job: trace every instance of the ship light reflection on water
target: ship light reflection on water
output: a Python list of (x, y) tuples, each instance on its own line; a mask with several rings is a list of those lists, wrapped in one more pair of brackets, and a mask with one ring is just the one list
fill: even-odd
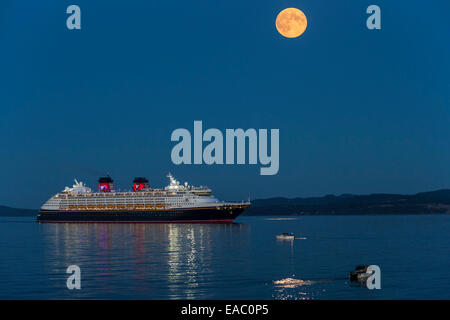
[[(155, 299), (198, 299), (211, 297), (205, 288), (216, 276), (224, 274), (222, 264), (218, 262), (225, 252), (232, 254), (231, 246), (237, 238), (246, 237), (246, 226), (239, 224), (191, 224), (101, 223), (61, 223), (38, 225), (44, 237), (44, 253), (47, 273), (52, 275), (56, 285), (54, 289), (65, 290), (66, 268), (70, 265), (77, 265), (81, 268), (82, 290), (69, 292), (73, 298), (90, 297), (104, 297), (114, 295), (121, 298), (134, 298), (139, 295), (150, 296)], [(219, 235), (226, 241), (218, 244), (213, 238)]]
[[(201, 255), (206, 253), (204, 246), (200, 244), (200, 250), (197, 251), (196, 234), (190, 224), (187, 229), (182, 230), (176, 225), (169, 225), (168, 242), (169, 246), (168, 251), (169, 256), (168, 263), (169, 271), (168, 276), (169, 288), (175, 297), (179, 294), (180, 290), (184, 290), (187, 298), (191, 299), (195, 298), (195, 293), (194, 289), (198, 287), (197, 276), (202, 263), (201, 259)], [(187, 277), (185, 285), (180, 288), (180, 277)], [(200, 239), (203, 239), (203, 230), (199, 229), (199, 235)]]
[[(268, 221), (263, 217), (240, 217), (240, 224), (184, 224), (82, 223), (37, 224), (34, 218), (4, 217), (1, 221), (0, 243), (2, 243), (0, 273), (4, 275), (0, 280), (0, 296), (5, 298), (30, 299), (249, 299), (397, 299), (404, 298), (419, 299), (418, 288), (427, 293), (428, 298), (447, 298), (449, 277), (445, 270), (435, 268), (436, 278), (410, 284), (411, 275), (420, 278), (423, 269), (446, 264), (448, 257), (445, 244), (449, 244), (450, 222), (448, 215), (412, 215), (407, 216), (371, 216), (303, 217), (294, 221)], [(383, 267), (383, 290), (370, 290), (365, 286), (353, 286), (347, 274), (361, 261), (376, 262)], [(72, 264), (81, 268), (81, 290), (68, 290), (66, 283), (69, 277), (66, 271)], [(274, 236), (286, 231), (305, 236), (308, 240), (277, 241)], [(423, 261), (420, 265), (404, 274), (402, 266)], [(379, 237), (380, 227), (384, 234)], [(427, 237), (417, 237), (424, 233)], [(394, 254), (401, 251), (404, 255)], [(432, 245), (437, 241), (439, 246)]]

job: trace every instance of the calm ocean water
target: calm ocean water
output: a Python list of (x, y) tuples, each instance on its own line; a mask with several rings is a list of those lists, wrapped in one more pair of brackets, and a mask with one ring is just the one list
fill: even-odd
[[(0, 217), (0, 299), (450, 299), (450, 215), (406, 215), (401, 216), (339, 216), (299, 217), (294, 220), (271, 220), (267, 217), (241, 217), (233, 225), (215, 224), (40, 224), (33, 218)], [(381, 290), (372, 290), (352, 284), (347, 280), (348, 273), (358, 264), (375, 264), (381, 267)], [(66, 268), (70, 265), (78, 265), (81, 269), (81, 290), (68, 290)], [(283, 232), (293, 232), (300, 238), (290, 242), (277, 241), (274, 236)], [(304, 281), (289, 287), (274, 282), (288, 278)]]

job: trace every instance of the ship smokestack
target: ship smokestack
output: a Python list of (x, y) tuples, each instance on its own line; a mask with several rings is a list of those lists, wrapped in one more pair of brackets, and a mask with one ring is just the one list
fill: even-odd
[(98, 181), (98, 184), (99, 192), (111, 192), (113, 189), (114, 191), (114, 186), (113, 181), (109, 175), (106, 177), (100, 177)]
[(149, 182), (145, 177), (136, 177), (133, 181), (133, 191), (138, 191), (150, 189)]

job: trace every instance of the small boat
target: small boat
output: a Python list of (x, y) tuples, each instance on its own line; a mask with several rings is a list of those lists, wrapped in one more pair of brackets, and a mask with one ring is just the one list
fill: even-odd
[(276, 238), (279, 240), (294, 240), (295, 237), (293, 233), (282, 233), (281, 235), (277, 235)]
[(355, 270), (350, 272), (349, 277), (350, 281), (355, 281), (362, 282), (366, 280), (371, 274), (366, 272), (368, 267), (367, 265), (358, 265), (355, 269)]

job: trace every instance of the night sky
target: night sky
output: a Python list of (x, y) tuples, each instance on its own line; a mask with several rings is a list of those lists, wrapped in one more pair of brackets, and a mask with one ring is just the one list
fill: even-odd
[[(77, 178), (94, 187), (98, 177), (109, 172), (120, 189), (130, 188), (134, 176), (146, 176), (154, 187), (167, 185), (166, 173), (171, 172), (182, 182), (209, 186), (220, 199), (227, 200), (281, 196), (287, 197), (350, 193), (412, 193), (450, 187), (450, 34), (450, 1), (277, 1), (219, 0), (163, 1), (1, 0), (0, 5), (0, 205), (35, 208)], [(280, 169), (276, 176), (259, 176), (260, 165), (173, 165), (169, 154), (175, 143), (170, 141), (171, 132), (179, 127), (193, 131), (193, 120), (202, 120), (204, 129), (249, 128), (280, 128)], [(308, 26), (304, 34), (296, 39), (283, 38), (275, 29), (277, 13), (288, 7), (297, 7), (307, 15)], [(66, 27), (66, 7), (72, 4), (81, 6), (82, 30), (70, 32)], [(367, 30), (365, 9), (373, 3), (381, 7), (381, 30)]]

